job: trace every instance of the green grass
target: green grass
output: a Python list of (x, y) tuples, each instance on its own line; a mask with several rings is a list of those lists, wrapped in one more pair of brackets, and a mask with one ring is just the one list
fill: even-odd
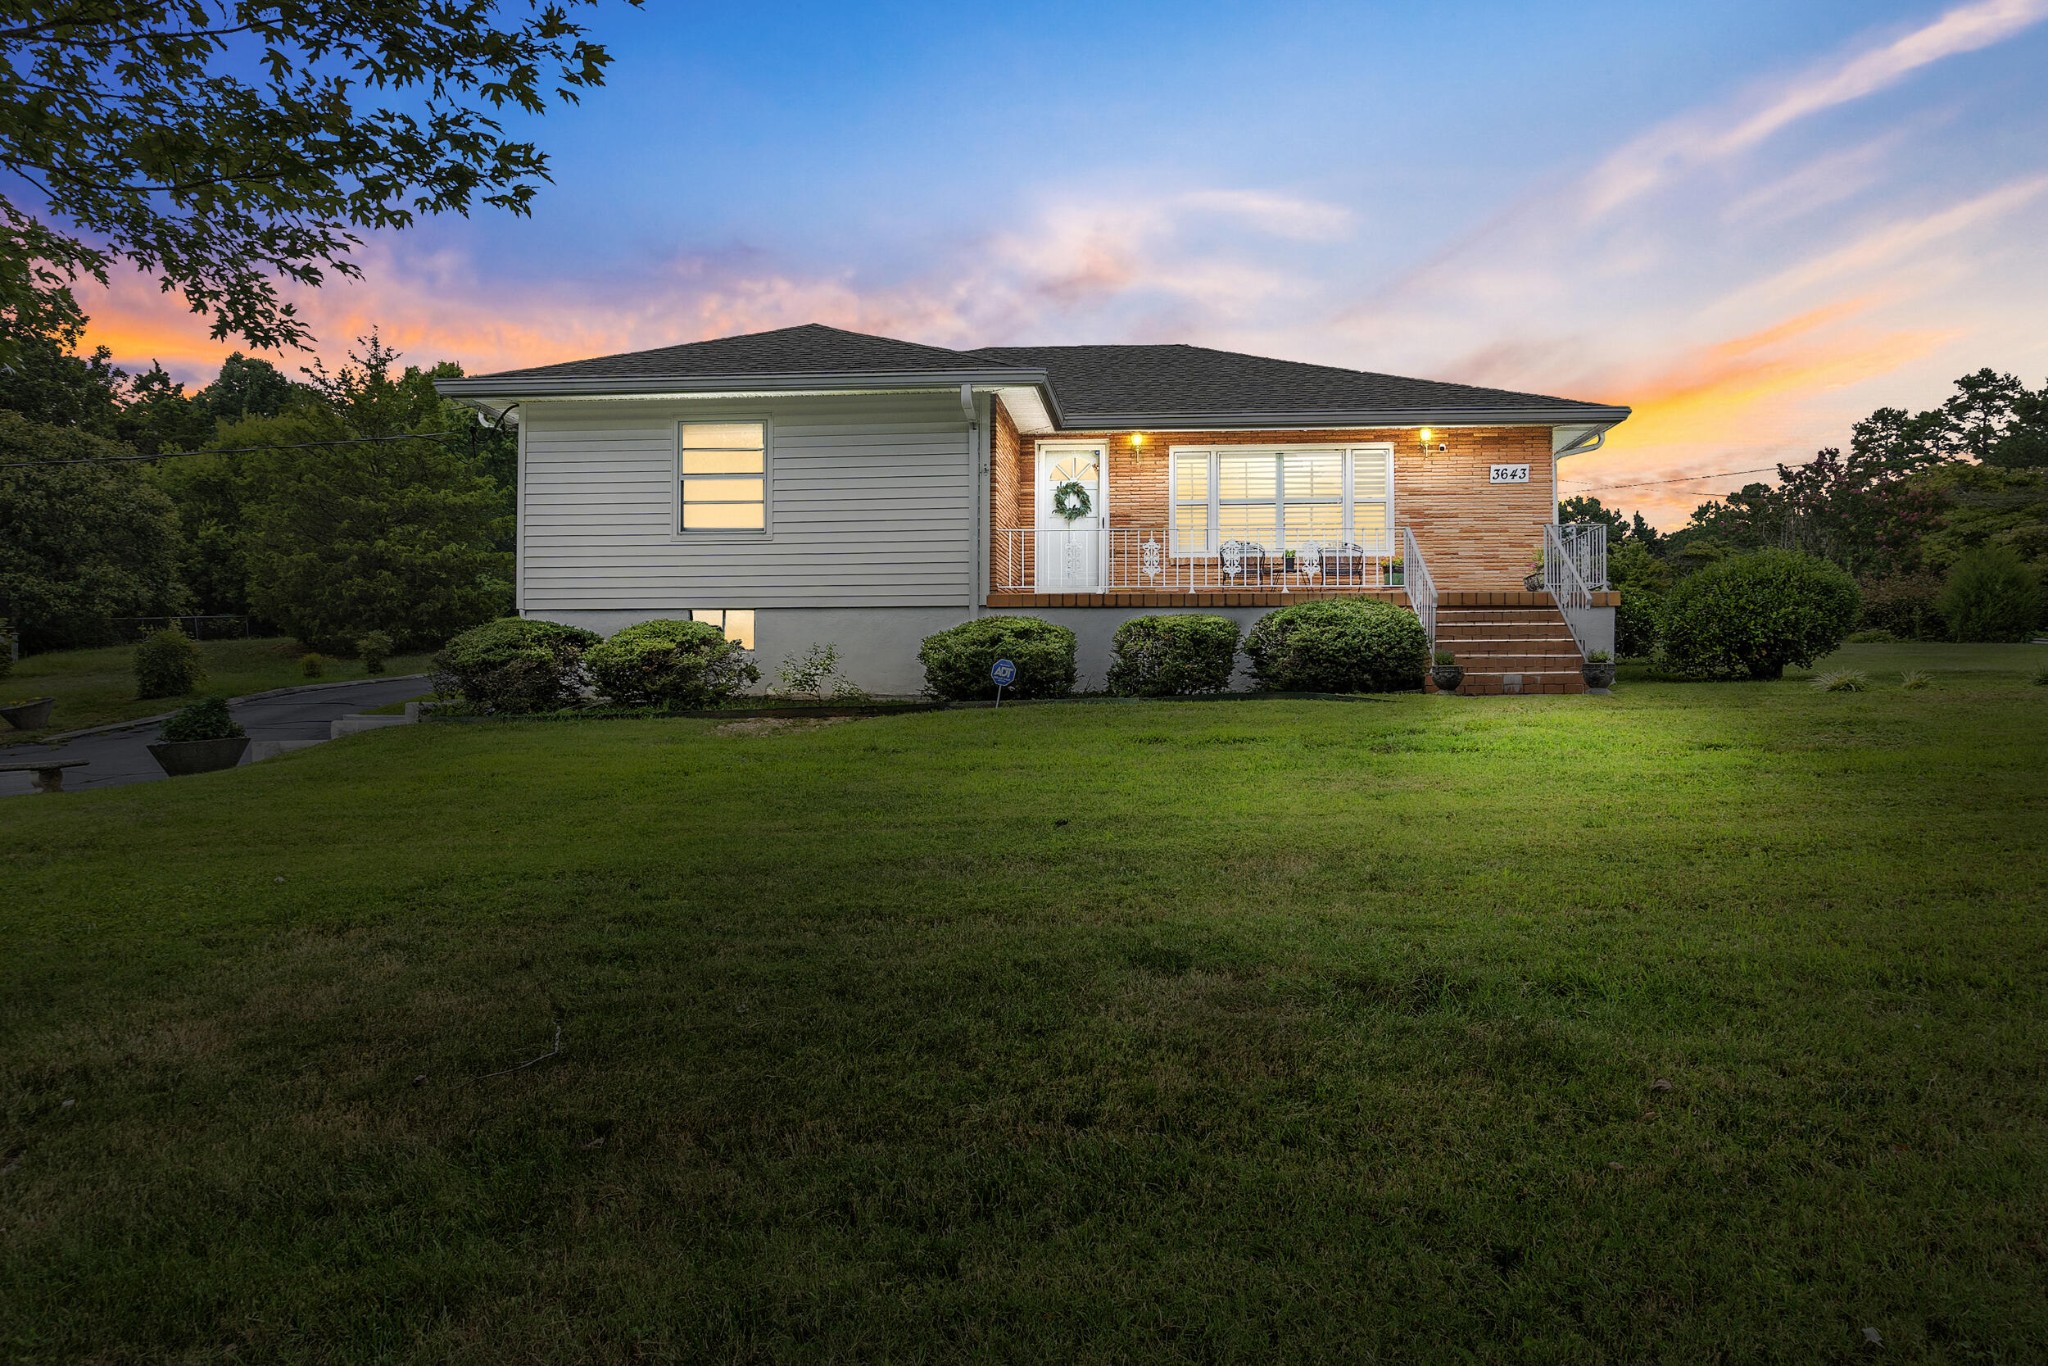
[(0, 806), (0, 1354), (32, 1359), (660, 1359), (1808, 1361), (1862, 1358), (1873, 1327), (1889, 1360), (2041, 1361), (2048, 1346), (2048, 703), (2018, 665), (1852, 695), (1781, 684), (1627, 686), (1611, 697), (1015, 707), (786, 727), (697, 721), (417, 726), (346, 739), (237, 772)]
[[(136, 699), (133, 669), (133, 645), (37, 654), (20, 659), (9, 676), (0, 679), (0, 699), (11, 701), (51, 695), (57, 699), (49, 725), (41, 733), (56, 733), (160, 714), (181, 705), (181, 699)], [(321, 678), (305, 678), (298, 663), (304, 651), (288, 639), (263, 638), (198, 642), (207, 675), (200, 691), (235, 696), (308, 683), (344, 681), (367, 677), (358, 661), (327, 657)], [(420, 672), (429, 668), (427, 655), (396, 657), (387, 661), (385, 673), (398, 675)], [(0, 732), (0, 744), (35, 736)]]

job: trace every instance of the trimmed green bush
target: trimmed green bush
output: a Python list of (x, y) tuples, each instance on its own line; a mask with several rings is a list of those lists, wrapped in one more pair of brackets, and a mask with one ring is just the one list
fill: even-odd
[(602, 639), (593, 632), (546, 621), (508, 617), (469, 630), (451, 639), (435, 657), (440, 691), (457, 693), (478, 709), (513, 713), (553, 710), (573, 704), (579, 698), (583, 655)]
[(202, 741), (240, 737), (246, 732), (232, 717), (225, 698), (211, 697), (190, 704), (173, 715), (163, 726), (159, 737), (166, 742)]
[(1222, 616), (1198, 614), (1140, 616), (1120, 624), (1113, 638), (1113, 653), (1107, 676), (1108, 691), (1119, 696), (1164, 696), (1218, 692), (1227, 688), (1234, 669), (1240, 633), (1236, 623)]
[(196, 690), (204, 678), (204, 670), (196, 644), (178, 628), (172, 627), (149, 634), (138, 645), (133, 659), (138, 699), (168, 698), (188, 695)]
[(1321, 600), (1280, 608), (1260, 618), (1246, 635), (1244, 649), (1251, 660), (1253, 677), (1265, 688), (1278, 691), (1379, 692), (1420, 688), (1430, 660), (1427, 636), (1413, 612), (1392, 603), (1362, 598)]
[(384, 671), (385, 665), (395, 645), (390, 635), (381, 631), (372, 631), (358, 637), (354, 643), (357, 655), (367, 675), (381, 675)]
[(1616, 610), (1616, 653), (1623, 658), (1643, 658), (1652, 654), (1656, 646), (1664, 602), (1663, 596), (1652, 589), (1643, 587), (1629, 587), (1621, 590), (1619, 604)]
[(308, 679), (317, 679), (324, 676), (326, 657), (317, 652), (307, 652), (300, 657), (299, 664), (301, 675)]
[(1860, 583), (1861, 601), (1856, 633), (1883, 631), (1900, 640), (1947, 640), (1949, 633), (1939, 605), (1942, 582), (1932, 574), (1904, 574)]
[(614, 702), (624, 706), (709, 707), (730, 699), (758, 680), (761, 673), (745, 649), (708, 622), (657, 619), (625, 628), (587, 651), (584, 662), (598, 690)]
[(924, 638), (919, 651), (927, 694), (947, 700), (993, 699), (997, 693), (989, 672), (997, 659), (1009, 658), (1017, 668), (1017, 681), (1004, 689), (1004, 696), (1015, 698), (1056, 697), (1071, 693), (1076, 679), (1076, 637), (1071, 630), (1030, 616), (989, 616), (975, 619)]
[(2028, 640), (2039, 618), (2041, 585), (2038, 573), (2010, 546), (1986, 546), (1963, 555), (1951, 568), (1937, 601), (1952, 638), (1961, 642), (2018, 642)]
[(1777, 679), (1787, 665), (1806, 666), (1839, 646), (1856, 620), (1859, 600), (1856, 583), (1846, 572), (1826, 560), (1794, 552), (1772, 550), (1730, 557), (1704, 568), (1679, 583), (1667, 598), (1655, 661), (1660, 671), (1684, 677), (1707, 679)]

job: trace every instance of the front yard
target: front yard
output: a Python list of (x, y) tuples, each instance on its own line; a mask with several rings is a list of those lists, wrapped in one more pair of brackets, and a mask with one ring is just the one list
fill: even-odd
[(10, 1356), (769, 1360), (851, 1357), (1665, 1360), (1854, 1358), (1921, 1359), (2041, 1360), (2048, 1341), (2048, 695), (2025, 679), (2048, 649), (1977, 647), (1923, 691), (1900, 690), (1888, 654), (1830, 662), (1871, 669), (1877, 692), (1822, 695), (1804, 684), (1626, 686), (1612, 697), (1028, 706), (897, 716), (811, 728), (689, 721), (428, 725), (348, 739), (238, 772), (0, 807), (0, 1351)]

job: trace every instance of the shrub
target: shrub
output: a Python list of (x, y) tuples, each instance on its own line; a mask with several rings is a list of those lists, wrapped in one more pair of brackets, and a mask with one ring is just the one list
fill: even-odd
[(138, 699), (167, 698), (187, 695), (195, 691), (204, 678), (204, 671), (196, 644), (178, 628), (172, 627), (149, 634), (138, 645), (133, 659)]
[(835, 645), (813, 643), (802, 656), (787, 656), (776, 668), (778, 684), (775, 691), (779, 696), (822, 700), (827, 697), (840, 702), (863, 702), (869, 700), (867, 693), (838, 672), (838, 657)]
[(1953, 639), (1966, 642), (2014, 642), (2027, 640), (2038, 619), (2040, 608), (2040, 582), (2038, 574), (2009, 546), (1987, 546), (1961, 556), (1951, 569), (1937, 601)]
[(211, 697), (190, 704), (173, 715), (163, 726), (160, 738), (167, 742), (203, 741), (239, 737), (246, 732), (232, 717), (225, 698)]
[(1919, 690), (1927, 688), (1931, 682), (1931, 677), (1927, 672), (1920, 670), (1911, 670), (1901, 673), (1901, 688), (1907, 690)]
[(1868, 677), (1863, 671), (1841, 670), (1820, 675), (1813, 679), (1813, 685), (1817, 690), (1825, 692), (1863, 692), (1868, 690)]
[(1009, 658), (1017, 668), (1017, 680), (1003, 690), (1008, 697), (1023, 698), (1064, 696), (1073, 689), (1076, 677), (1076, 637), (1071, 630), (1030, 616), (991, 616), (974, 619), (924, 638), (919, 651), (927, 694), (952, 701), (994, 698), (997, 692), (989, 672), (997, 659)]
[(310, 679), (317, 679), (323, 676), (326, 662), (325, 657), (317, 652), (308, 652), (300, 656), (299, 665), (301, 676)]
[(1121, 624), (1115, 633), (1107, 679), (1108, 691), (1119, 696), (1162, 696), (1217, 692), (1227, 688), (1234, 669), (1240, 633), (1236, 624), (1228, 618), (1212, 615), (1188, 614), (1135, 617)]
[(16, 645), (16, 639), (6, 619), (0, 619), (0, 678), (6, 677), (12, 670)]
[(1663, 595), (1645, 587), (1629, 587), (1621, 590), (1619, 605), (1616, 610), (1616, 651), (1621, 657), (1640, 658), (1649, 656), (1656, 646), (1664, 601)]
[(1932, 575), (1913, 574), (1866, 581), (1861, 586), (1861, 606), (1857, 622), (1857, 632), (1889, 632), (1889, 638), (1907, 640), (1945, 640), (1949, 635), (1938, 604), (1941, 582)]
[(438, 690), (457, 693), (474, 706), (489, 711), (524, 712), (551, 710), (572, 704), (579, 697), (583, 654), (602, 639), (593, 632), (545, 621), (508, 617), (469, 630), (451, 639), (435, 657)]
[(2031, 681), (2034, 686), (2048, 686), (2048, 668), (2044, 668), (2036, 671), (2032, 677)]
[(354, 643), (357, 656), (363, 665), (366, 674), (377, 675), (384, 673), (385, 664), (394, 646), (393, 638), (381, 631), (372, 631), (358, 637)]
[(1264, 688), (1286, 691), (1373, 692), (1419, 688), (1430, 659), (1428, 642), (1420, 621), (1408, 609), (1372, 599), (1330, 599), (1281, 608), (1260, 618), (1246, 636), (1244, 649), (1251, 659), (1253, 675)]
[(616, 703), (632, 706), (706, 707), (725, 701), (760, 679), (760, 673), (745, 649), (708, 622), (656, 619), (625, 628), (589, 650), (584, 660), (599, 691)]
[(1585, 662), (1589, 664), (1603, 664), (1613, 662), (1613, 657), (1610, 652), (1602, 650), (1595, 650), (1588, 653), (1585, 657)]
[(1660, 670), (1682, 676), (1718, 679), (1776, 679), (1788, 664), (1805, 666), (1838, 647), (1857, 617), (1858, 589), (1849, 574), (1823, 559), (1794, 552), (1772, 550), (1730, 557), (1712, 564), (1680, 582), (1667, 597), (1656, 659)]
[(1437, 649), (1434, 653), (1433, 660), (1434, 664), (1440, 666), (1455, 666), (1456, 658), (1453, 652), (1445, 649)]
[(1851, 644), (1896, 643), (1900, 638), (1893, 632), (1886, 629), (1868, 629), (1855, 631), (1845, 637), (1845, 643)]

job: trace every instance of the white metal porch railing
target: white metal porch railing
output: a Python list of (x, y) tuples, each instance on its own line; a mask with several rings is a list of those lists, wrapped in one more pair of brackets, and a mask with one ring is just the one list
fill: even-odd
[(1358, 590), (1400, 588), (1403, 584), (1403, 556), (1391, 548), (1386, 537), (1329, 544), (1307, 543), (1293, 550), (1274, 551), (1252, 542), (1224, 541), (1217, 551), (1198, 554), (1172, 554), (1166, 537), (1155, 529), (1081, 527), (1044, 529), (996, 529), (992, 588), (999, 592), (1069, 593), (1138, 591), (1143, 592)]
[(1544, 585), (1564, 618), (1582, 656), (1588, 651), (1583, 615), (1592, 612), (1595, 585), (1605, 585), (1606, 552), (1605, 523), (1549, 524), (1545, 527), (1543, 574)]
[(1402, 530), (1404, 557), (1404, 584), (1409, 604), (1424, 628), (1433, 661), (1436, 640), (1437, 594), (1432, 575), (1411, 527), (1404, 526)]

